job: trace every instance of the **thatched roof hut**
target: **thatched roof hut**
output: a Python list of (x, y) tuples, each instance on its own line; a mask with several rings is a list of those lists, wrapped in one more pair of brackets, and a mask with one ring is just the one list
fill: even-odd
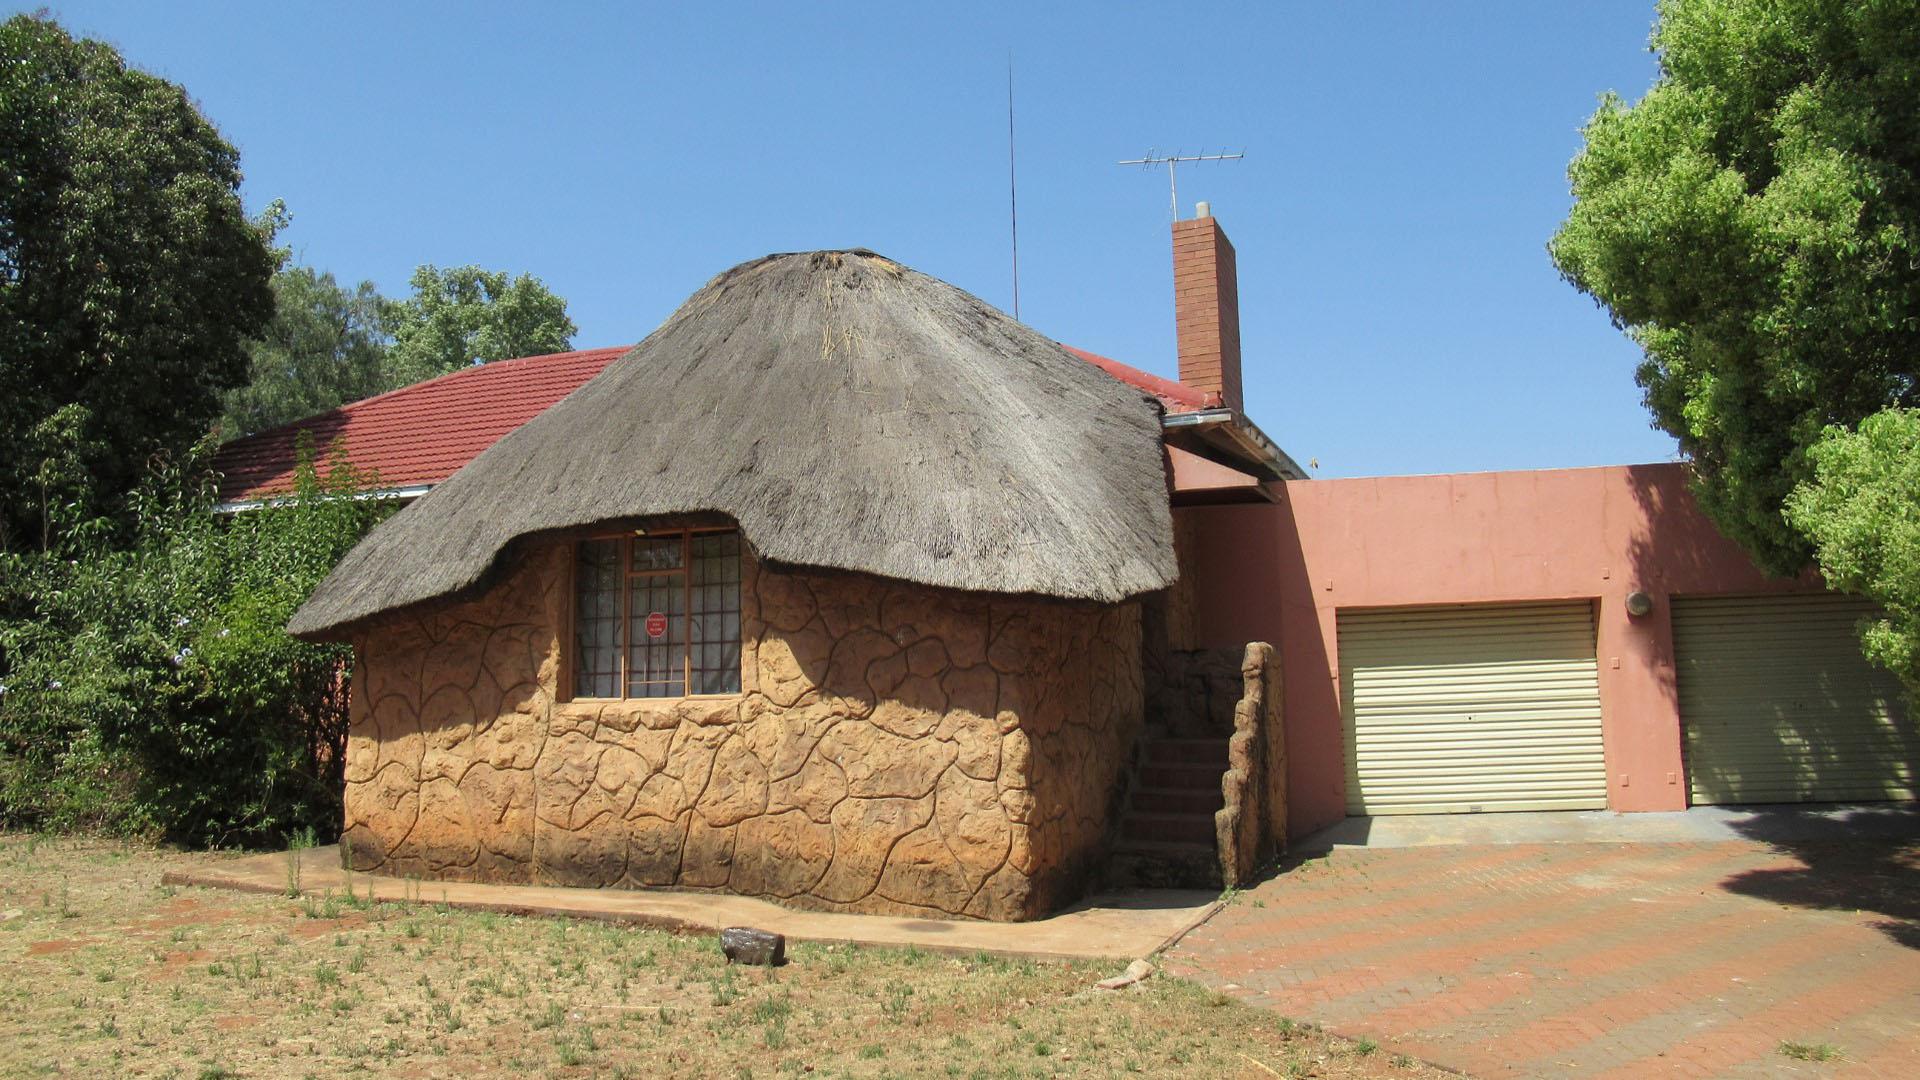
[(568, 397), (495, 444), (442, 484), (377, 528), (341, 562), (290, 621), (291, 632), (310, 638), (341, 637), (352, 624), (393, 609), (466, 590), (480, 582), (511, 541), (528, 534), (642, 516), (719, 512), (734, 518), (763, 559), (794, 566), (844, 569), (948, 588), (1111, 602), (1168, 586), (1176, 576), (1157, 403), (968, 293), (870, 252), (855, 250), (772, 255), (733, 268), (710, 281), (643, 342)]

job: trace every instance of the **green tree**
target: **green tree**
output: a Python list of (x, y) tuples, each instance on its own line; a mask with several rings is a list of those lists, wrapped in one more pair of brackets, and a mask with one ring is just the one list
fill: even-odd
[[(247, 383), (227, 392), (220, 427), (225, 440), (284, 424), (387, 390), (388, 305), (369, 280), (350, 290), (338, 284), (333, 274), (302, 266), (288, 266), (292, 254), (288, 248), (274, 247), (278, 268), (272, 280), (276, 311), (260, 337), (248, 343), (249, 367)], [(292, 221), (283, 203), (276, 199), (255, 222), (271, 240)]]
[(238, 155), (176, 85), (128, 67), (114, 49), (101, 42), (75, 38), (45, 16), (19, 15), (0, 23), (0, 551), (39, 543), (53, 511), (40, 501), (37, 476), (47, 458), (35, 441), (59, 413), (90, 478), (80, 517), (126, 519), (124, 503), (154, 453), (185, 450), (204, 434), (221, 410), (221, 393), (246, 379), (245, 339), (259, 334), (271, 314), (273, 258), (263, 237), (241, 210)]
[(516, 277), (467, 265), (442, 271), (431, 264), (418, 267), (411, 280), (413, 295), (404, 301), (390, 303), (387, 311), (395, 340), (388, 358), (388, 387), (397, 387), (444, 374), (472, 364), (566, 350), (578, 328), (566, 314), (566, 303), (529, 274)]
[(1807, 450), (1829, 425), (1851, 426), (1883, 408), (1914, 405), (1920, 350), (1920, 4), (1913, 0), (1663, 0), (1652, 42), (1662, 65), (1657, 85), (1631, 107), (1610, 94), (1584, 129), (1586, 145), (1569, 170), (1576, 205), (1549, 247), (1563, 275), (1601, 302), (1645, 350), (1638, 375), (1656, 424), (1676, 437), (1698, 472), (1700, 499), (1719, 524), (1773, 570), (1790, 573), (1808, 561), (1808, 539), (1781, 516), (1787, 494), (1812, 475)]
[(1549, 248), (1564, 277), (1594, 297), (1644, 349), (1638, 377), (1655, 424), (1675, 436), (1694, 467), (1698, 499), (1720, 526), (1774, 573), (1794, 573), (1817, 554), (1836, 586), (1858, 587), (1885, 605), (1896, 600), (1869, 576), (1853, 576), (1827, 541), (1855, 529), (1828, 530), (1815, 518), (1832, 514), (1896, 537), (1913, 521), (1914, 504), (1893, 499), (1846, 508), (1838, 489), (1799, 498), (1793, 515), (1785, 510), (1796, 489), (1818, 484), (1823, 460), (1837, 478), (1854, 445), (1845, 434), (1879, 412), (1920, 405), (1920, 0), (1662, 0), (1652, 42), (1661, 70), (1654, 88), (1631, 106), (1609, 94), (1584, 129), (1585, 147), (1568, 168), (1575, 204)]
[(221, 426), (222, 437), (233, 438), (281, 425), (379, 393), (386, 388), (387, 333), (384, 302), (371, 282), (364, 281), (351, 290), (339, 284), (331, 273), (295, 265), (276, 274), (273, 283), (277, 311), (262, 336), (249, 344), (250, 363), (248, 384), (227, 392)]
[(1865, 418), (1854, 431), (1831, 427), (1809, 450), (1815, 477), (1795, 490), (1787, 501), (1788, 519), (1814, 541), (1825, 577), (1836, 587), (1876, 598), (1887, 615), (1868, 624), (1862, 635), (1867, 657), (1897, 673), (1920, 698), (1920, 410), (1892, 409)]

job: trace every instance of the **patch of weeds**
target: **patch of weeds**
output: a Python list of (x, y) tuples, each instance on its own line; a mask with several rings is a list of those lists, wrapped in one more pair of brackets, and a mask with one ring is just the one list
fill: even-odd
[(315, 964), (314, 973), (314, 978), (317, 984), (325, 988), (339, 984), (339, 970), (333, 966), (324, 962)]
[(320, 897), (308, 895), (303, 898), (303, 912), (308, 919), (338, 920), (341, 916), (341, 901), (328, 890)]
[(1354, 1052), (1363, 1057), (1370, 1056), (1378, 1051), (1379, 1045), (1374, 1039), (1363, 1037), (1354, 1042)]
[(1415, 1064), (1414, 1060), (1409, 1056), (1404, 1054), (1396, 1054), (1391, 1060), (1392, 1066), (1396, 1068), (1407, 1069), (1413, 1068)]
[(906, 1020), (911, 1009), (910, 999), (913, 993), (912, 986), (898, 981), (891, 981), (886, 986), (884, 999), (881, 1004), (883, 1014), (893, 1023), (900, 1024)]
[(285, 855), (285, 893), (290, 898), (298, 897), (301, 893), (302, 877), (302, 853), (314, 847), (316, 842), (313, 828), (309, 826), (293, 832), (289, 838), (289, 845)]
[(717, 1007), (728, 1007), (739, 998), (739, 990), (733, 970), (730, 966), (722, 970), (721, 976), (711, 981), (713, 992), (713, 1004)]
[(787, 1041), (787, 1024), (792, 1012), (792, 1005), (786, 994), (779, 997), (768, 997), (756, 1002), (752, 1010), (752, 1019), (764, 1025), (763, 1041), (767, 1047), (777, 1049), (783, 1047)]
[(1232, 886), (1228, 886), (1222, 890), (1218, 898), (1218, 902), (1224, 906), (1230, 906), (1236, 902), (1240, 894), (1240, 890), (1236, 887)]
[(565, 1014), (564, 1008), (559, 1002), (549, 1001), (543, 1013), (530, 1021), (530, 1025), (534, 1030), (539, 1030), (558, 1026), (564, 1020)]
[(1790, 1041), (1782, 1041), (1777, 1048), (1782, 1055), (1795, 1060), (1815, 1062), (1825, 1062), (1834, 1060), (1842, 1056), (1839, 1048), (1827, 1043), (1805, 1043)]
[(870, 1044), (860, 1048), (856, 1055), (862, 1060), (877, 1060), (885, 1056), (885, 1047), (881, 1044)]
[(590, 1031), (584, 1029), (581, 1036), (564, 1036), (556, 1039), (555, 1045), (557, 1062), (564, 1067), (572, 1067), (584, 1064), (590, 1052), (597, 1048)]

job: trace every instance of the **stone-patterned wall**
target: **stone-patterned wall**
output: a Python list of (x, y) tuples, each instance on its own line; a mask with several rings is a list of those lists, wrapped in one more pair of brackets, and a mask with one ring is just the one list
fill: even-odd
[(1095, 606), (947, 591), (850, 575), (775, 572), (743, 554), (744, 692), (738, 696), (626, 702), (559, 701), (571, 544), (549, 541), (517, 547), (497, 583), (477, 598), (387, 620), (358, 638), (343, 839), (355, 869), (456, 880), (722, 889), (826, 909), (1017, 919), (1039, 916), (1075, 898), (1104, 853), (1112, 807), (1143, 718), (1139, 605)]
[(1198, 738), (1211, 734), (1225, 735), (1231, 728), (1231, 700), (1238, 698), (1238, 650), (1234, 650), (1210, 664), (1195, 659), (1206, 651), (1198, 649), (1194, 591), (1197, 518), (1176, 508), (1173, 514), (1173, 531), (1178, 577), (1171, 587), (1141, 598), (1143, 633), (1143, 671), (1148, 723), (1167, 728), (1169, 718), (1179, 722), (1193, 712), (1188, 702), (1204, 699), (1208, 688), (1200, 680), (1211, 679), (1230, 686), (1231, 699), (1219, 710), (1200, 709), (1203, 716), (1213, 712), (1215, 732), (1189, 732)]

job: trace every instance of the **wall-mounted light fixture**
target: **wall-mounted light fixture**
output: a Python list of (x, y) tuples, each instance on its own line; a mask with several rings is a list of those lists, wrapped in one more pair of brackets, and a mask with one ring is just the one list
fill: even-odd
[(1650, 613), (1653, 607), (1652, 598), (1645, 591), (1632, 591), (1625, 597), (1625, 609), (1630, 616), (1641, 617)]

